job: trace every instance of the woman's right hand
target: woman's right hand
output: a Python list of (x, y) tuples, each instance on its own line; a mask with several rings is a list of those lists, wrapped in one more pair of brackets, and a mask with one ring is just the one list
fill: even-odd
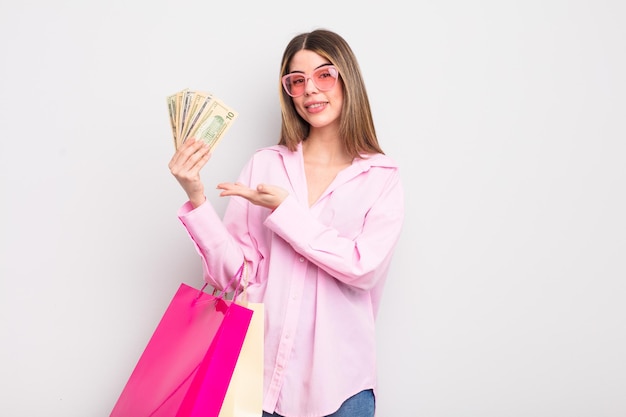
[(189, 138), (174, 154), (168, 165), (171, 172), (185, 191), (190, 201), (194, 208), (204, 203), (206, 199), (204, 192), (204, 186), (201, 180), (200, 173), (203, 166), (207, 163), (211, 156), (209, 146), (201, 140), (195, 140), (195, 138)]

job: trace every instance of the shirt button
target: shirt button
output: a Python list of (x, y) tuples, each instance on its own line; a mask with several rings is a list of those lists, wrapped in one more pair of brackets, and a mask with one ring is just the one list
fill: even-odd
[(300, 257), (299, 260), (301, 263), (304, 262), (304, 258), (302, 257)]

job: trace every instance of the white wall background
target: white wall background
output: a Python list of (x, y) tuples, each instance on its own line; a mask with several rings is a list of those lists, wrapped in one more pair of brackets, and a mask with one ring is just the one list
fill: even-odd
[[(241, 113), (203, 174), (209, 185), (233, 179), (254, 149), (277, 141), (279, 118), (276, 78), (283, 48), (294, 34), (321, 26), (336, 30), (350, 42), (359, 58), (369, 90), (382, 147), (402, 165), (407, 195), (407, 220), (379, 317), (380, 416), (477, 417), (626, 416), (626, 223), (625, 173), (626, 142), (626, 5), (620, 1), (389, 1), (298, 2), (279, 0), (239, 2), (180, 1), (176, 2), (0, 0), (0, 416), (107, 417), (168, 301), (181, 281), (200, 284), (200, 262), (175, 214), (185, 197), (166, 167), (173, 150), (164, 97), (186, 87), (211, 91)], [(224, 204), (216, 193), (208, 196), (222, 211)]]

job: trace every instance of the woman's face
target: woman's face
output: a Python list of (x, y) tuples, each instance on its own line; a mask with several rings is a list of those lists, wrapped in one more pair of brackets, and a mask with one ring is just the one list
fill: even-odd
[(305, 75), (305, 85), (304, 94), (298, 97), (292, 97), (295, 108), (299, 115), (311, 125), (311, 129), (322, 128), (333, 128), (338, 129), (343, 103), (343, 87), (341, 81), (337, 80), (335, 84), (331, 89), (324, 91), (320, 90), (310, 78), (312, 73), (318, 68), (331, 64), (328, 60), (314, 52), (307, 50), (300, 50), (292, 58), (288, 69), (290, 73), (298, 72)]

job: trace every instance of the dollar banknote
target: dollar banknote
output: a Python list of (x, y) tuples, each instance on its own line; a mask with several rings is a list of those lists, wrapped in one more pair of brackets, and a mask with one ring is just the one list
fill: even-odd
[(179, 148), (187, 139), (192, 138), (202, 140), (214, 149), (237, 118), (238, 113), (212, 94), (207, 92), (184, 89), (166, 98), (175, 149)]

